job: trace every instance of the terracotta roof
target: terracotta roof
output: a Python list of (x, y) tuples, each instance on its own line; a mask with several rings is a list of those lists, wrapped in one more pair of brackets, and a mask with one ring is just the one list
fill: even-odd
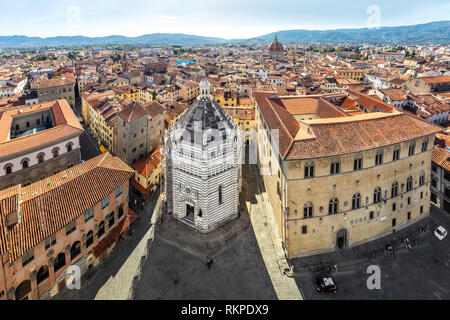
[(309, 121), (309, 127), (314, 138), (294, 141), (293, 145), (286, 157), (287, 160), (302, 159), (307, 159), (359, 152), (394, 144), (441, 132), (443, 128), (400, 112), (390, 114), (378, 113), (360, 115), (348, 118), (341, 118), (343, 121), (332, 119), (327, 119), (328, 121)]
[(382, 93), (388, 97), (393, 101), (406, 101), (408, 100), (406, 96), (407, 94), (407, 92), (405, 90), (401, 89), (384, 89), (379, 91), (383, 92)]
[(160, 114), (165, 112), (165, 108), (158, 102), (157, 101), (153, 101), (153, 102), (145, 104), (143, 106), (147, 112), (151, 117), (154, 117), (160, 115)]
[(133, 167), (137, 172), (146, 178), (148, 178), (151, 174), (154, 169), (155, 168), (159, 165), (164, 156), (163, 155), (161, 149), (161, 147), (158, 147), (150, 153), (145, 157), (134, 164)]
[(75, 85), (76, 82), (74, 78), (72, 79), (66, 79), (60, 78), (58, 79), (52, 79), (44, 80), (40, 80), (38, 84), (38, 89), (44, 89), (49, 88), (62, 86), (69, 85)]
[[(282, 99), (268, 92), (256, 92), (254, 95), (265, 122), (270, 130), (279, 129), (279, 138), (278, 147), (281, 155), (285, 160), (306, 159), (358, 152), (410, 140), (443, 131), (440, 127), (398, 111), (392, 107), (390, 113), (378, 112), (356, 115), (352, 117), (347, 116), (333, 117), (298, 122), (283, 106)], [(361, 93), (357, 98), (365, 98), (371, 101), (374, 99), (364, 97)]]
[(140, 118), (147, 116), (147, 112), (142, 105), (138, 102), (133, 102), (128, 105), (119, 113), (119, 117), (121, 117), (125, 122), (129, 123), (134, 121)]
[[(134, 171), (118, 158), (106, 153), (74, 167), (25, 187), (18, 185), (0, 192), (0, 201), (1, 207), (0, 218), (0, 228), (2, 236), (0, 240), (0, 254), (9, 253), (12, 262), (53, 234), (81, 216), (84, 212), (98, 203), (118, 187), (133, 176)], [(6, 224), (6, 215), (17, 210), (17, 204), (19, 197), (21, 202), (20, 207), (20, 214), (21, 220), (8, 231)], [(5, 238), (6, 234), (9, 234), (9, 241)]]
[(428, 83), (434, 84), (439, 83), (441, 83), (450, 82), (450, 76), (440, 76), (436, 77), (424, 77), (419, 79), (421, 79)]
[(449, 152), (443, 148), (437, 145), (435, 145), (433, 150), (432, 157), (432, 161), (439, 166), (448, 171), (450, 171), (450, 160), (449, 162), (450, 156), (450, 152)]

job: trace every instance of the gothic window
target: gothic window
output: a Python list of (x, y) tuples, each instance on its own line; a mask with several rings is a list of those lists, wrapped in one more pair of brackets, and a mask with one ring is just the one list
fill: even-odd
[(314, 217), (313, 216), (313, 204), (310, 202), (309, 202), (305, 204), (304, 209), (304, 217), (305, 219), (310, 218)]
[(380, 187), (377, 187), (374, 192), (373, 201), (375, 203), (377, 203), (381, 202), (382, 192)]
[(357, 193), (353, 196), (352, 201), (352, 210), (357, 209), (361, 207), (361, 195), (358, 193)]
[(304, 170), (304, 177), (306, 178), (310, 178), (314, 177), (314, 174), (315, 168), (313, 163), (308, 163), (310, 164), (306, 164)]
[(331, 176), (332, 175), (340, 173), (340, 163), (339, 161), (335, 161), (331, 163), (330, 172)]
[(425, 184), (425, 174), (423, 173), (421, 173), (421, 175), (419, 179), (419, 185), (422, 186)]
[(392, 199), (393, 198), (398, 196), (398, 182), (394, 182), (392, 186), (391, 195)]
[(338, 199), (334, 198), (330, 200), (329, 205), (329, 214), (334, 214), (338, 213), (339, 207), (339, 203)]
[(413, 179), (411, 176), (407, 179), (406, 190), (407, 192), (412, 190), (413, 186)]
[(383, 151), (381, 150), (377, 152), (375, 159), (375, 164), (376, 166), (384, 164), (383, 163)]
[(396, 146), (398, 147), (395, 147), (393, 154), (393, 161), (398, 161), (400, 158), (400, 146)]

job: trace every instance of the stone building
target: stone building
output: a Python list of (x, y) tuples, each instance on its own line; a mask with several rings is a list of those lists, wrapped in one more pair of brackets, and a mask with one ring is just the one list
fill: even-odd
[(78, 164), (81, 160), (80, 143), (79, 139), (83, 129), (66, 100), (56, 100), (35, 105), (23, 106), (8, 108), (0, 112), (0, 189), (8, 188), (17, 184), (27, 185)]
[[(277, 223), (281, 241), (289, 258), (327, 252), (365, 242), (390, 233), (416, 222), (429, 214), (430, 208), (431, 157), (435, 135), (442, 128), (404, 113), (376, 99), (365, 95), (363, 104), (372, 106), (371, 110), (365, 109), (352, 116), (323, 97), (317, 96), (315, 108), (310, 99), (305, 102), (303, 97), (280, 97), (271, 92), (256, 92), (256, 129), (264, 129), (257, 136), (258, 162)], [(317, 116), (301, 120), (293, 115), (312, 112)], [(358, 101), (364, 98), (359, 94)], [(302, 112), (302, 107), (309, 110)]]
[(166, 180), (168, 211), (173, 214), (174, 218), (204, 233), (211, 231), (227, 221), (237, 217), (241, 184), (241, 154), (242, 144), (241, 129), (232, 119), (216, 102), (210, 94), (210, 85), (206, 78), (200, 82), (200, 95), (175, 125), (166, 138), (165, 152), (166, 160)]
[(62, 78), (58, 79), (40, 80), (37, 87), (38, 97), (39, 103), (49, 101), (60, 99), (66, 99), (70, 106), (73, 108), (75, 107), (75, 88), (76, 80), (74, 79)]
[(81, 274), (102, 260), (110, 251), (123, 233), (125, 233), (136, 216), (128, 207), (129, 179), (134, 175), (134, 171), (119, 159), (106, 153), (26, 187), (19, 185), (0, 191), (0, 254), (1, 258), (0, 269), (0, 300), (46, 299), (54, 295), (66, 285), (68, 266), (79, 266)]

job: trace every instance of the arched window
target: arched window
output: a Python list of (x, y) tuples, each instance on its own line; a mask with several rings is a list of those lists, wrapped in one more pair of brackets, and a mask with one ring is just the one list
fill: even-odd
[(65, 266), (66, 263), (65, 258), (65, 254), (62, 252), (63, 253), (59, 253), (57, 257), (55, 258), (54, 263), (54, 271), (56, 272), (64, 266)]
[(422, 186), (425, 184), (425, 173), (421, 173), (419, 180), (419, 185)]
[(93, 237), (93, 231), (91, 230), (87, 233), (86, 240), (86, 246), (87, 248), (92, 245), (94, 240)]
[(40, 124), (40, 119), (37, 119), (37, 126), (41, 125)]
[(48, 267), (47, 265), (43, 266), (38, 270), (38, 271), (36, 275), (37, 283), (39, 284), (46, 280), (49, 276), (49, 272)]
[(66, 147), (67, 148), (67, 152), (71, 152), (72, 150), (73, 143), (68, 143)]
[(39, 155), (38, 153), (37, 160), (38, 158), (38, 163), (40, 163), (44, 162), (45, 158), (45, 154), (44, 153), (40, 153)]
[(52, 153), (54, 158), (58, 157), (59, 155), (59, 148), (54, 148), (56, 149), (53, 149)]
[(384, 164), (383, 163), (383, 150), (378, 150), (376, 154), (375, 163), (376, 166)]
[(400, 146), (396, 146), (394, 149), (393, 154), (393, 161), (398, 161), (400, 158)]
[(338, 199), (334, 198), (330, 200), (329, 205), (329, 214), (334, 214), (338, 213), (339, 207), (339, 203)]
[(314, 217), (313, 216), (313, 204), (310, 202), (309, 202), (305, 204), (304, 209), (304, 217), (305, 219), (310, 218)]
[(357, 193), (353, 196), (352, 201), (352, 210), (357, 209), (361, 207), (361, 195), (358, 193)]
[(6, 165), (5, 167), (5, 171), (6, 175), (8, 175), (12, 173), (12, 165)]
[(223, 188), (221, 184), (219, 187), (219, 204), (220, 206), (223, 202)]
[(411, 175), (407, 180), (406, 189), (407, 192), (412, 190), (413, 186), (413, 179)]
[(81, 252), (81, 245), (80, 241), (76, 241), (71, 247), (70, 252), (71, 261), (72, 260), (78, 256)]
[(22, 165), (23, 169), (25, 169), (29, 167), (29, 162), (26, 158), (26, 160), (22, 160)]
[(99, 239), (105, 232), (105, 225), (103, 220), (102, 223), (101, 221), (98, 227), (98, 230), (97, 235)]
[(374, 192), (373, 198), (373, 202), (376, 203), (382, 202), (381, 201), (382, 195), (382, 191), (380, 187), (377, 187)]
[(392, 185), (391, 196), (393, 198), (398, 196), (398, 182), (394, 182)]
[(198, 211), (198, 217), (202, 218), (203, 216), (202, 211), (200, 208)]
[(28, 122), (26, 122), (26, 127), (29, 128), (30, 127), (30, 123)]
[(18, 300), (26, 300), (31, 291), (31, 282), (30, 280), (26, 280), (23, 282), (16, 288), (15, 293), (15, 299)]

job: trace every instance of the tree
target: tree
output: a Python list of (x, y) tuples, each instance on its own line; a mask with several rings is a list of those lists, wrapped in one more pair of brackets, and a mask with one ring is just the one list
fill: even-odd
[(152, 94), (152, 100), (156, 100), (157, 95), (156, 91), (153, 91)]

